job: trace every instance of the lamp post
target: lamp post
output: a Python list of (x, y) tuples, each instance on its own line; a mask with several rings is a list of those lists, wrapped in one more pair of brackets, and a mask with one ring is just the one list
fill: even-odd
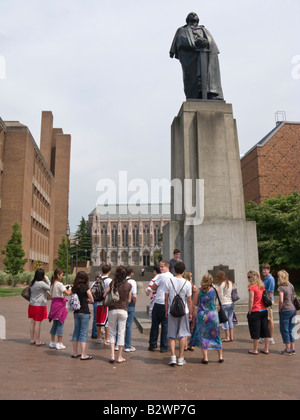
[(66, 229), (67, 245), (66, 260), (67, 258), (66, 265), (66, 284), (68, 284), (68, 270), (69, 256), (68, 252), (69, 246), (69, 241), (70, 231), (69, 224), (68, 222)]
[(75, 242), (76, 246), (76, 276), (77, 274), (78, 260), (78, 247), (79, 241), (77, 238)]

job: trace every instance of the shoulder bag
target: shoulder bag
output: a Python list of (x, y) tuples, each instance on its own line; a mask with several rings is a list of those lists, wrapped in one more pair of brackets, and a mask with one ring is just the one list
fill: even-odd
[(213, 286), (212, 286), (216, 293), (219, 304), (219, 310), (218, 312), (219, 316), (219, 320), (220, 324), (226, 323), (228, 320), (228, 319), (222, 307), (222, 306), (217, 289)]
[(119, 302), (120, 298), (118, 290), (114, 291), (113, 282), (111, 282), (110, 287), (110, 289), (104, 300), (104, 306), (108, 307), (109, 308), (113, 306), (117, 303)]

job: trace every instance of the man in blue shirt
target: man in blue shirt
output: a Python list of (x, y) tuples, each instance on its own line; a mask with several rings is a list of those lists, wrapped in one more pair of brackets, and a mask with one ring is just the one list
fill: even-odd
[[(262, 275), (264, 280), (265, 288), (273, 302), (274, 302), (275, 281), (274, 277), (270, 274), (270, 265), (268, 264), (263, 264), (262, 267)], [(272, 307), (268, 307), (268, 324), (271, 336), (270, 344), (275, 344), (274, 338), (273, 337), (274, 329), (273, 312)]]

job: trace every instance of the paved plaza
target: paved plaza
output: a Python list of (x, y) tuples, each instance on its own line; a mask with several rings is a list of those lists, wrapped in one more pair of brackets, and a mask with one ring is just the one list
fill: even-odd
[[(65, 350), (48, 349), (50, 325), (48, 320), (43, 321), (41, 339), (48, 345), (40, 347), (29, 345), (29, 320), (27, 316), (28, 303), (21, 297), (0, 298), (0, 315), (6, 319), (6, 340), (0, 340), (0, 375), (1, 379), (0, 392), (0, 400), (81, 400), (124, 401), (128, 400), (159, 401), (170, 401), (177, 402), (191, 400), (274, 400), (278, 399), (291, 400), (298, 400), (300, 396), (300, 345), (296, 343), (296, 355), (289, 357), (278, 354), (284, 348), (277, 326), (275, 333), (276, 344), (270, 347), (270, 355), (251, 356), (246, 352), (253, 347), (248, 332), (236, 330), (234, 343), (224, 343), (224, 364), (217, 363), (217, 352), (209, 351), (210, 362), (207, 366), (200, 363), (202, 356), (200, 349), (184, 352), (187, 362), (185, 366), (168, 367), (169, 353), (148, 352), (148, 334), (143, 334), (134, 325), (132, 343), (137, 349), (134, 353), (124, 353), (125, 364), (109, 364), (109, 347), (95, 342), (89, 333), (87, 348), (93, 359), (86, 361), (71, 358), (72, 350), (71, 336), (73, 331), (73, 314), (69, 314), (65, 324), (64, 337)], [(137, 310), (144, 310), (149, 299), (141, 293), (138, 297)]]

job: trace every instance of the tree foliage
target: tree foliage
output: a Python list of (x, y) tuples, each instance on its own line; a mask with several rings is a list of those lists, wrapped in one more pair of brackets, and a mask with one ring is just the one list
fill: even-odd
[[(62, 240), (59, 246), (58, 253), (58, 257), (55, 261), (56, 268), (61, 268), (66, 274), (67, 262), (67, 242), (65, 236), (62, 236)], [(70, 272), (70, 251), (68, 254), (68, 272)]]
[[(92, 248), (92, 241), (90, 233), (88, 229), (88, 225), (86, 220), (85, 220), (83, 216), (81, 220), (75, 235), (75, 241), (73, 244), (71, 248), (71, 253), (73, 257), (74, 262), (76, 258), (76, 249), (77, 251), (77, 257), (79, 262), (90, 260), (91, 256)], [(78, 246), (76, 246), (76, 241), (78, 241)]]
[(258, 204), (251, 202), (246, 204), (246, 216), (247, 220), (252, 220), (256, 221), (258, 242), (259, 257), (260, 263), (269, 263), (275, 269), (286, 268), (291, 269), (300, 268), (300, 193), (294, 192), (286, 196), (279, 195), (275, 197), (267, 199), (262, 204)]
[(19, 273), (24, 271), (24, 266), (28, 260), (23, 258), (25, 254), (22, 243), (22, 234), (20, 229), (20, 225), (16, 222), (12, 228), (12, 235), (6, 244), (5, 249), (1, 251), (5, 256), (3, 262), (6, 267), (4, 271), (10, 274), (13, 279)]

